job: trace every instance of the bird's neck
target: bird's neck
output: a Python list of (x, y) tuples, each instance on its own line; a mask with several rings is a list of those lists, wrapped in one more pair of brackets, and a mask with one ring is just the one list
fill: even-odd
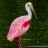
[(31, 20), (32, 17), (32, 14), (31, 9), (28, 9), (28, 16)]
[(32, 13), (30, 8), (29, 7), (27, 8), (26, 6), (26, 10), (28, 14), (28, 18), (31, 19), (32, 17)]

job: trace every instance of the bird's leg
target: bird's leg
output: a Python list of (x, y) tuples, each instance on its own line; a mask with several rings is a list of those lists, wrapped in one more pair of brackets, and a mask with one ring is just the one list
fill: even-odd
[(21, 37), (22, 36), (18, 37), (18, 48), (22, 48), (20, 42)]

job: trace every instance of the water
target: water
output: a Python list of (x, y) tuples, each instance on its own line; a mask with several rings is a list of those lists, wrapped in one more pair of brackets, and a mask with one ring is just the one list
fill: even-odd
[[(48, 1), (46, 0), (30, 0), (30, 2), (32, 2), (34, 6), (34, 8), (37, 14), (38, 18), (38, 20), (36, 20), (34, 15), (33, 13), (33, 17), (31, 21), (31, 25), (30, 28), (24, 36), (22, 37), (21, 42), (23, 48), (38, 48), (36, 47), (41, 48), (48, 48)], [(24, 7), (26, 2), (29, 2), (29, 0), (0, 0), (0, 48), (17, 48), (17, 41), (13, 40), (15, 41), (11, 42), (7, 41), (7, 38), (6, 37), (11, 23), (14, 19), (20, 16), (28, 14), (27, 13), (25, 9), (25, 7)]]

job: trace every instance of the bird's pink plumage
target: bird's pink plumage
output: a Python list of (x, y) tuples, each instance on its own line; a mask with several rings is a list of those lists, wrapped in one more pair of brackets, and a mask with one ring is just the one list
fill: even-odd
[(27, 21), (26, 20), (22, 26), (23, 28), (23, 26), (26, 27), (30, 24), (30, 20)]
[(14, 20), (11, 25), (8, 33), (7, 38), (9, 41), (13, 41), (15, 37), (17, 37), (24, 34), (28, 29), (30, 25), (30, 20), (26, 17), (28, 16), (24, 16), (20, 17)]

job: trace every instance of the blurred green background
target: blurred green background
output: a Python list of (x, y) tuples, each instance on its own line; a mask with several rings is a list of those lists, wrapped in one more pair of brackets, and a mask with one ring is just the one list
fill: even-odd
[[(27, 31), (27, 33), (22, 37), (21, 42), (23, 48), (32, 48), (32, 47), (27, 47), (27, 46), (48, 46), (48, 0), (0, 0), (0, 48), (17, 48), (17, 41), (15, 40), (13, 42), (10, 42), (7, 40), (7, 33), (8, 33), (9, 28), (12, 21), (16, 18), (23, 15), (26, 15), (27, 13), (25, 9), (25, 4), (26, 2), (32, 2), (34, 6), (34, 8), (37, 14), (38, 17), (38, 20), (36, 20), (33, 13), (33, 17), (31, 21), (31, 25), (28, 31)], [(46, 47), (38, 47), (38, 48), (46, 48)], [(36, 48), (36, 47), (35, 48)], [(48, 47), (47, 48), (48, 48)]]

